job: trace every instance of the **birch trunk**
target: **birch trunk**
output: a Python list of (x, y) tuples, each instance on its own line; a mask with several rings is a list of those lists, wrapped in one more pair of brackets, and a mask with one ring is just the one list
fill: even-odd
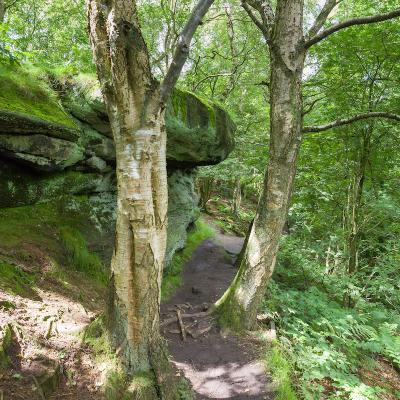
[(113, 134), (116, 149), (118, 194), (118, 208), (114, 254), (112, 259), (109, 311), (110, 331), (115, 345), (128, 373), (146, 373), (157, 380), (143, 393), (135, 393), (137, 398), (152, 398), (173, 399), (179, 397), (163, 341), (159, 333), (159, 317), (162, 275), (165, 255), (167, 235), (167, 194), (165, 105), (187, 58), (189, 46), (194, 33), (214, 0), (200, 0), (194, 8), (180, 35), (173, 61), (162, 84), (158, 84), (152, 75), (147, 47), (142, 35), (135, 0), (88, 0), (89, 32), (95, 63)]
[(280, 0), (277, 5), (275, 22), (269, 45), (271, 63), (270, 108), (270, 142), (269, 159), (261, 197), (245, 251), (237, 274), (232, 284), (223, 296), (216, 304), (217, 311), (220, 315), (221, 321), (236, 329), (251, 329), (255, 325), (257, 311), (262, 301), (267, 283), (274, 269), (279, 241), (286, 219), (295, 176), (297, 159), (302, 137), (302, 106), (301, 83), (305, 54), (302, 26), (303, 0)]
[(240, 210), (242, 197), (241, 185), (240, 178), (236, 178), (234, 184), (232, 204), (232, 210), (235, 215), (238, 215)]
[(175, 398), (175, 390), (167, 386), (172, 381), (165, 376), (170, 376), (169, 364), (159, 331), (160, 290), (166, 245), (167, 208), (166, 135), (164, 120), (164, 108), (160, 106), (161, 98), (159, 86), (152, 78), (146, 46), (140, 31), (135, 2), (123, 1), (89, 0), (89, 25), (94, 57), (116, 147), (118, 198), (115, 246), (112, 260), (109, 311), (110, 330), (114, 345), (124, 364), (126, 371), (130, 374), (147, 372), (157, 380), (145, 395), (149, 398)]
[(166, 243), (167, 205), (167, 183), (165, 156), (166, 133), (163, 123), (163, 115), (158, 115), (157, 120), (124, 134), (114, 134), (117, 154), (118, 210), (116, 230), (115, 248), (112, 263), (113, 287), (111, 291), (115, 294), (111, 304), (111, 315), (114, 319), (111, 325), (115, 343), (120, 349), (127, 364), (128, 370), (147, 370), (152, 367), (151, 356), (152, 349), (157, 347), (159, 319), (160, 291)]

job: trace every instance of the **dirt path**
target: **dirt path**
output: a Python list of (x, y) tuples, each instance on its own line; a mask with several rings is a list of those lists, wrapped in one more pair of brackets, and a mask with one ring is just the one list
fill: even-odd
[[(176, 321), (163, 327), (163, 332), (168, 341), (170, 351), (175, 365), (190, 381), (196, 394), (196, 399), (233, 399), (237, 400), (264, 399), (273, 399), (272, 389), (268, 390), (270, 384), (261, 363), (257, 361), (257, 345), (248, 338), (239, 338), (225, 333), (217, 327), (212, 317), (184, 318), (184, 324), (188, 329), (186, 341), (182, 341), (181, 332)], [(207, 305), (212, 304), (225, 290), (235, 275), (234, 258), (233, 254), (239, 254), (243, 242), (242, 238), (218, 233), (214, 240), (206, 240), (196, 249), (190, 261), (186, 264), (183, 275), (183, 284), (161, 308), (162, 318), (165, 321), (176, 315), (176, 310), (180, 307), (182, 314), (198, 313), (207, 309)], [(196, 338), (191, 337), (191, 332)]]

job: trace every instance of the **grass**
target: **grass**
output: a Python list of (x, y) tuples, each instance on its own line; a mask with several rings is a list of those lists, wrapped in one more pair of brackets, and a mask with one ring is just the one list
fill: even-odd
[(20, 268), (16, 266), (0, 261), (0, 289), (4, 291), (14, 295), (18, 295), (22, 297), (31, 297), (36, 295), (32, 287), (35, 283), (36, 279), (35, 275), (27, 273)]
[[(86, 240), (98, 244), (102, 239), (97, 230), (82, 217), (86, 215), (87, 202), (85, 198), (71, 197), (28, 206), (0, 209), (0, 251), (6, 258), (0, 259), (0, 288), (16, 294), (25, 293), (29, 298), (33, 294), (29, 287), (35, 284), (36, 275), (27, 273), (13, 265), (25, 265), (33, 270), (59, 282), (64, 286), (68, 283), (70, 276), (75, 281), (83, 282), (87, 279), (98, 284), (98, 288), (102, 289), (107, 280), (107, 272), (99, 256), (89, 250)], [(75, 206), (72, 210), (68, 208), (70, 204)], [(81, 271), (77, 275), (76, 271)]]
[(48, 85), (41, 78), (43, 72), (33, 68), (23, 67), (15, 65), (0, 64), (0, 110), (21, 113), (37, 117), (43, 120), (62, 125), (71, 128), (77, 128), (72, 119), (63, 109), (59, 104), (56, 95)]
[(194, 228), (188, 235), (186, 245), (184, 249), (175, 253), (169, 266), (163, 278), (161, 293), (162, 301), (166, 301), (178, 287), (180, 287), (182, 283), (182, 276), (181, 276), (183, 268), (186, 262), (189, 261), (195, 249), (205, 240), (215, 236), (215, 232), (211, 227), (201, 220), (196, 220)]
[(273, 342), (267, 351), (264, 360), (265, 365), (267, 370), (270, 374), (276, 387), (276, 400), (297, 400), (298, 398), (292, 384), (291, 372), (293, 369), (287, 358), (285, 358), (284, 354), (278, 342)]
[(105, 267), (97, 254), (91, 253), (88, 248), (85, 238), (82, 235), (79, 230), (71, 227), (64, 227), (60, 229), (60, 235), (61, 241), (64, 245), (71, 263), (77, 270), (85, 273), (94, 278), (99, 282), (106, 283), (107, 279)]

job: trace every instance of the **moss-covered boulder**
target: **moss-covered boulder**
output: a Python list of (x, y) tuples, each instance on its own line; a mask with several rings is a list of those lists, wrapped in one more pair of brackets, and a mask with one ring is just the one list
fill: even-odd
[(49, 136), (37, 134), (38, 135), (0, 135), (0, 153), (8, 157), (19, 161), (23, 164), (30, 166), (37, 170), (44, 171), (59, 171), (63, 170), (67, 167), (75, 165), (80, 161), (84, 160), (84, 149), (75, 143), (63, 139), (53, 138)]
[[(191, 167), (199, 165), (209, 165), (218, 163), (224, 160), (234, 148), (234, 136), (235, 126), (228, 113), (217, 104), (208, 102), (189, 92), (175, 89), (167, 105), (166, 112), (167, 147), (167, 159), (169, 166), (178, 167)], [(63, 89), (62, 101), (65, 108), (79, 121), (108, 136), (112, 136), (108, 118), (97, 80), (92, 77), (86, 75), (71, 79), (65, 79), (62, 83)]]
[[(7, 254), (7, 260), (18, 259), (19, 250), (25, 242), (33, 243), (44, 251), (58, 253), (60, 245), (57, 235), (62, 226), (71, 226), (85, 236), (90, 246), (103, 257), (105, 264), (109, 264), (112, 249), (116, 212), (115, 148), (108, 118), (97, 80), (92, 76), (83, 76), (63, 78), (27, 66), (6, 66), (0, 65), (0, 254)], [(174, 252), (185, 245), (187, 228), (198, 217), (198, 198), (194, 185), (197, 166), (217, 163), (226, 158), (233, 147), (234, 124), (228, 114), (220, 107), (199, 98), (192, 93), (175, 90), (167, 105), (166, 114), (168, 181), (169, 191), (167, 263), (171, 260)], [(38, 222), (39, 211), (43, 212), (42, 219)]]
[(116, 188), (115, 175), (110, 172), (105, 174), (75, 171), (68, 171), (49, 174), (38, 174), (14, 163), (7, 162), (0, 159), (0, 208), (29, 205), (59, 197), (61, 195), (76, 195), (115, 192)]
[(234, 140), (233, 135), (235, 130), (235, 126), (229, 115), (221, 107), (214, 103), (209, 103), (189, 92), (179, 90), (175, 90), (172, 94), (166, 109), (166, 128), (168, 137), (167, 146), (167, 156), (168, 164), (179, 167), (185, 166), (204, 165), (211, 165), (216, 164), (226, 159), (234, 147)]
[(183, 248), (185, 245), (187, 233), (187, 227), (195, 221), (199, 215), (199, 210), (197, 206), (198, 202), (198, 197), (194, 185), (195, 171), (191, 170), (179, 170), (169, 171), (168, 182), (168, 187), (169, 199), (168, 206), (168, 233), (166, 263), (168, 265), (176, 251)]
[(45, 134), (49, 136), (74, 141), (79, 138), (79, 128), (71, 117), (60, 104), (57, 94), (44, 79), (44, 74), (42, 71), (32, 68), (21, 67), (16, 65), (0, 64), (0, 133), (12, 134)]

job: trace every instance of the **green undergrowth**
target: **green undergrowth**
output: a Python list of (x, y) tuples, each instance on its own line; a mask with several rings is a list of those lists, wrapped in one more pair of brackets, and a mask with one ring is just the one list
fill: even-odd
[(14, 295), (18, 295), (22, 297), (31, 297), (35, 295), (35, 293), (32, 287), (35, 285), (37, 278), (34, 274), (27, 273), (17, 266), (9, 264), (0, 260), (0, 289), (4, 291)]
[(161, 293), (162, 301), (166, 301), (178, 287), (180, 287), (182, 283), (182, 271), (185, 263), (189, 261), (195, 249), (205, 240), (215, 236), (215, 232), (211, 227), (201, 220), (197, 220), (194, 225), (193, 229), (188, 234), (185, 248), (175, 253), (169, 266), (164, 275), (162, 284)]
[(298, 398), (292, 384), (292, 372), (293, 368), (280, 345), (276, 340), (268, 348), (264, 357), (265, 368), (272, 378), (274, 386), (276, 387), (275, 394), (275, 400), (297, 400)]
[[(101, 233), (93, 224), (88, 222), (89, 211), (87, 209), (90, 205), (85, 197), (72, 196), (33, 205), (0, 209), (0, 254), (4, 255), (3, 259), (12, 261), (12, 264), (26, 266), (38, 275), (48, 276), (60, 281), (66, 281), (67, 275), (73, 275), (84, 280), (88, 279), (99, 284), (103, 287), (107, 276), (105, 267), (98, 254), (90, 250), (91, 243), (99, 247), (103, 237)], [(0, 274), (10, 274), (10, 268), (2, 267)], [(21, 278), (25, 282), (27, 278), (20, 270)], [(12, 281), (11, 277), (8, 281)]]
[(98, 365), (100, 365), (103, 372), (102, 381), (106, 400), (123, 399), (123, 397), (128, 385), (128, 379), (115, 353), (112, 349), (111, 341), (107, 329), (106, 317), (103, 315), (97, 318), (86, 327), (82, 334), (82, 342), (92, 348)]
[(274, 279), (269, 285), (263, 311), (269, 314), (276, 322), (280, 347), (273, 348), (268, 357), (273, 375), (287, 376), (285, 362), (280, 362), (283, 353), (292, 369), (291, 375), (299, 398), (310, 399), (378, 400), (386, 392), (400, 399), (400, 393), (392, 386), (382, 386), (372, 384), (363, 378), (362, 369), (367, 368), (375, 370), (378, 357), (384, 359), (400, 372), (400, 316), (398, 310), (388, 308), (378, 302), (368, 301), (360, 297), (353, 308), (347, 308), (343, 302), (343, 286), (344, 277), (325, 275), (324, 270), (325, 266), (317, 263), (313, 257), (309, 257), (299, 241), (286, 236), (283, 241)]
[(62, 125), (71, 128), (77, 128), (72, 119), (59, 104), (56, 94), (45, 81), (46, 73), (37, 68), (26, 65), (24, 67), (13, 64), (4, 64), (0, 63), (0, 110), (21, 113), (39, 118), (43, 120)]
[(105, 284), (107, 280), (106, 270), (100, 258), (97, 254), (90, 252), (85, 239), (78, 229), (66, 226), (60, 229), (60, 238), (67, 252), (69, 260), (74, 267), (79, 271), (84, 272), (98, 281)]
[(226, 232), (232, 234), (236, 234), (242, 236), (246, 236), (249, 225), (254, 217), (254, 204), (249, 201), (244, 201), (237, 215), (232, 210), (232, 206), (231, 202), (219, 196), (214, 196), (207, 204), (207, 211), (214, 219), (216, 224)]

